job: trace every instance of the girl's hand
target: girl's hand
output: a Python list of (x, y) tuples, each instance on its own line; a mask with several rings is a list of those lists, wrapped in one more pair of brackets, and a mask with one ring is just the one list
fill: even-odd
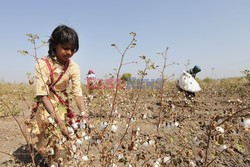
[(70, 137), (67, 129), (65, 125), (63, 124), (58, 124), (61, 130), (61, 132), (65, 137), (69, 139)]
[(58, 123), (57, 123), (61, 130), (61, 133), (68, 138), (69, 138), (69, 134), (67, 129), (63, 121), (59, 119), (58, 121), (57, 119)]
[(84, 114), (83, 117), (87, 124), (89, 124), (89, 115), (88, 114)]

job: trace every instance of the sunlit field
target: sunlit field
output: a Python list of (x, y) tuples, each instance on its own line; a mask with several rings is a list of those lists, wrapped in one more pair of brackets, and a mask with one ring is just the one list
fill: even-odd
[[(72, 161), (79, 164), (79, 166), (250, 166), (250, 151), (249, 153), (250, 143), (249, 123), (245, 124), (250, 118), (249, 112), (250, 98), (250, 84), (245, 78), (213, 79), (208, 78), (203, 80), (198, 80), (202, 90), (196, 94), (195, 98), (188, 98), (183, 91), (179, 90), (175, 81), (165, 83), (164, 90), (150, 89), (122, 89), (118, 90), (116, 104), (112, 116), (110, 113), (115, 92), (115, 90), (102, 89), (89, 91), (85, 85), (82, 86), (84, 92), (83, 94), (90, 117), (90, 128), (83, 133), (81, 137), (81, 143), (75, 144), (77, 150), (81, 150), (81, 154)], [(2, 166), (32, 166), (32, 161), (27, 150), (27, 144), (23, 134), (15, 120), (16, 119), (24, 130), (26, 121), (30, 114), (29, 107), (33, 104), (34, 90), (34, 85), (7, 83), (2, 82), (0, 85), (0, 94), (1, 98), (0, 105), (1, 124), (0, 133), (1, 143), (0, 147), (1, 155), (0, 161)], [(43, 163), (36, 162), (39, 166)], [(75, 138), (79, 138), (76, 134)]]

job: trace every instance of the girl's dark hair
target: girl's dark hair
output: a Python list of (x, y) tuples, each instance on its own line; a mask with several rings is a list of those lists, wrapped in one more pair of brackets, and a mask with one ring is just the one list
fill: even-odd
[(77, 52), (79, 48), (79, 41), (78, 36), (75, 30), (65, 25), (59, 25), (59, 26), (55, 28), (51, 35), (50, 39), (48, 40), (49, 46), (48, 55), (51, 56), (51, 57), (55, 55), (55, 47), (59, 44), (64, 44), (62, 45), (69, 43), (73, 43), (74, 47), (74, 52)]

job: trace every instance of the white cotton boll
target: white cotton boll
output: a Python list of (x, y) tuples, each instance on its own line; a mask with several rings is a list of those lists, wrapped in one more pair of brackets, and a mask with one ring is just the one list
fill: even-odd
[(75, 146), (77, 145), (72, 145), (72, 151), (75, 152), (76, 152), (77, 147)]
[(134, 144), (133, 150), (137, 150), (138, 144)]
[(139, 136), (139, 133), (140, 129), (141, 128), (137, 127), (136, 132), (136, 136)]
[(218, 119), (217, 123), (220, 124), (222, 123), (223, 119)]
[(58, 167), (58, 164), (53, 164), (49, 167)]
[(166, 164), (170, 162), (171, 158), (171, 156), (165, 156), (163, 159), (163, 163)]
[(100, 138), (99, 140), (98, 138), (96, 141), (97, 144), (100, 144), (101, 142)]
[(155, 124), (156, 128), (158, 128), (156, 127), (161, 128), (161, 124), (157, 124), (156, 126)]
[(83, 155), (82, 158), (83, 161), (88, 161), (89, 160), (87, 155)]
[(171, 123), (166, 123), (166, 127), (168, 131), (169, 129), (169, 131), (173, 129), (174, 127), (175, 126)]
[(130, 125), (126, 124), (126, 128), (128, 128), (128, 126)]
[(86, 136), (86, 134), (87, 133), (83, 132), (81, 134), (82, 137)]
[(250, 119), (244, 119), (246, 120), (242, 119), (240, 123), (241, 125), (242, 126), (247, 129), (250, 128)]
[(114, 124), (114, 125), (111, 126), (111, 130), (114, 134), (117, 130), (118, 128), (118, 126)]
[(119, 144), (115, 144), (113, 149), (115, 153), (117, 151)]
[(93, 124), (89, 124), (89, 128), (92, 129), (94, 128), (94, 125)]
[(78, 158), (79, 160), (79, 156), (76, 154), (75, 153), (73, 157), (75, 157), (73, 158), (77, 160)]
[(162, 163), (162, 159), (160, 158), (159, 158), (155, 161), (161, 163)]
[(189, 163), (190, 167), (196, 167), (196, 164), (191, 160)]
[(84, 122), (81, 122), (80, 125), (80, 129), (85, 129), (86, 127), (86, 126)]
[(76, 140), (76, 145), (78, 146), (82, 145), (83, 142), (79, 139)]
[(64, 143), (66, 140), (66, 138), (65, 137), (61, 137), (59, 141), (59, 143), (60, 145)]
[(155, 144), (155, 141), (154, 140), (150, 140), (148, 141), (149, 145), (151, 145)]
[(120, 160), (124, 158), (124, 156), (121, 152), (119, 155), (118, 153), (118, 160)]
[(87, 141), (92, 138), (90, 136), (86, 136), (83, 138)]
[(157, 160), (153, 165), (153, 167), (160, 167), (160, 164)]
[(101, 127), (101, 131), (102, 130), (107, 127), (107, 122), (103, 122), (102, 120), (100, 127)]
[(54, 124), (55, 122), (53, 118), (52, 117), (48, 117), (48, 120), (50, 124)]
[(67, 127), (68, 131), (70, 134), (74, 133), (74, 129), (71, 127)]
[(194, 137), (193, 140), (192, 140), (195, 145), (197, 145), (201, 142), (200, 141), (199, 142), (197, 137)]
[(114, 163), (112, 163), (111, 167), (116, 167), (118, 166)]
[(128, 166), (129, 167), (133, 167), (130, 163)]
[(178, 122), (174, 122), (174, 126), (177, 127), (179, 126), (179, 123)]
[(78, 123), (74, 122), (76, 123), (74, 123), (71, 125), (74, 129), (78, 129)]
[(149, 144), (146, 140), (143, 144), (144, 147), (148, 147), (149, 145)]
[(53, 148), (49, 148), (48, 153), (50, 155), (54, 155), (54, 149)]
[(215, 128), (216, 130), (217, 131), (221, 133), (224, 133), (224, 128), (223, 128), (219, 126)]
[(147, 115), (146, 114), (142, 114), (142, 119), (147, 119)]
[(135, 122), (136, 120), (135, 116), (134, 118), (133, 116), (131, 119), (131, 122)]
[(227, 147), (224, 143), (223, 145), (220, 145), (219, 150), (222, 151), (228, 148)]

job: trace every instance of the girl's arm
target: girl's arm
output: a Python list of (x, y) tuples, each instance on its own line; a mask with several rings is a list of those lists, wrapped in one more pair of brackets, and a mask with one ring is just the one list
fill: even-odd
[(85, 119), (88, 119), (88, 114), (86, 113), (86, 109), (85, 104), (83, 100), (83, 97), (81, 96), (76, 96), (75, 99), (77, 106), (79, 110), (83, 115)]
[(67, 136), (68, 133), (67, 132), (65, 124), (63, 122), (60, 118), (56, 113), (55, 111), (54, 113), (54, 108), (49, 98), (47, 97), (49, 96), (41, 96), (41, 100), (43, 104), (43, 105), (47, 111), (52, 117), (59, 126), (61, 129), (63, 134)]

